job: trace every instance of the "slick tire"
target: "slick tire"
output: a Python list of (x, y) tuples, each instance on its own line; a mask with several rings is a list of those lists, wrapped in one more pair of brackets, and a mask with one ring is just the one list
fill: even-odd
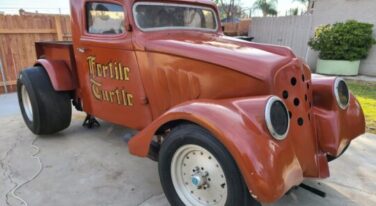
[(23, 118), (27, 126), (34, 134), (41, 135), (53, 134), (66, 128), (70, 125), (72, 113), (72, 109), (70, 101), (70, 96), (69, 92), (58, 92), (54, 90), (48, 75), (44, 68), (40, 67), (34, 67), (22, 70), (17, 81), (17, 91), (19, 104)]
[(221, 205), (232, 206), (239, 205), (249, 206), (261, 205), (256, 201), (250, 195), (237, 166), (231, 155), (221, 143), (211, 134), (200, 126), (192, 124), (183, 124), (173, 129), (167, 136), (161, 147), (159, 155), (159, 170), (160, 180), (166, 196), (172, 206), (192, 206)]

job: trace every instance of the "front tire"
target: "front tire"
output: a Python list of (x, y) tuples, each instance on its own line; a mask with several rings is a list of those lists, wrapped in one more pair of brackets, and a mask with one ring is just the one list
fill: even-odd
[(48, 75), (44, 68), (38, 67), (33, 67), (21, 71), (17, 84), (18, 101), (24, 121), (30, 130), (35, 134), (39, 135), (52, 134), (60, 131), (66, 128), (70, 125), (72, 112), (70, 100), (70, 96), (68, 92), (58, 92), (54, 90)]
[(258, 205), (260, 204), (251, 197), (236, 164), (231, 155), (221, 143), (206, 130), (196, 125), (190, 124), (184, 124), (177, 127), (170, 132), (161, 146), (159, 157), (159, 170), (160, 180), (166, 196), (171, 205), (178, 206), (190, 205), (194, 206), (227, 205), (225, 206), (244, 205)]

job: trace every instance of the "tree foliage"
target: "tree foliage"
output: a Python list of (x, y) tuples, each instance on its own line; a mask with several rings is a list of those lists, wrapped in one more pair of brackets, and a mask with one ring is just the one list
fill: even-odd
[(253, 5), (253, 10), (261, 10), (263, 14), (264, 17), (269, 15), (276, 16), (277, 14), (278, 13), (276, 7), (277, 9), (278, 0), (256, 0), (256, 1)]
[(215, 0), (216, 4), (217, 4), (222, 17), (229, 19), (233, 18), (234, 17), (240, 16), (241, 12), (241, 9), (239, 5), (240, 0)]
[(319, 52), (319, 58), (326, 60), (345, 60), (352, 61), (361, 59), (365, 59), (368, 55), (370, 49), (376, 42), (375, 38), (373, 36), (373, 24), (365, 23), (358, 22), (354, 20), (350, 20), (344, 23), (339, 23), (324, 25), (317, 28), (314, 35), (310, 40), (308, 44), (314, 50)]
[(309, 0), (291, 0), (294, 2), (299, 2), (305, 4), (309, 3), (311, 1)]
[(299, 14), (299, 8), (291, 8), (288, 12), (289, 15), (296, 16)]
[(292, 2), (298, 2), (302, 4), (306, 5), (306, 9), (308, 13), (310, 10), (310, 8), (312, 0), (292, 0)]

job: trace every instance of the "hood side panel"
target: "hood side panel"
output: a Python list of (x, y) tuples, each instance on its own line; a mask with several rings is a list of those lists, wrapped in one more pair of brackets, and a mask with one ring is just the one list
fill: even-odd
[(149, 102), (152, 108), (153, 118), (156, 118), (172, 107), (183, 102), (194, 99), (222, 99), (249, 96), (258, 96), (269, 92), (269, 87), (266, 83), (236, 71), (200, 61), (164, 54), (139, 51), (136, 53), (139, 63), (141, 75)]

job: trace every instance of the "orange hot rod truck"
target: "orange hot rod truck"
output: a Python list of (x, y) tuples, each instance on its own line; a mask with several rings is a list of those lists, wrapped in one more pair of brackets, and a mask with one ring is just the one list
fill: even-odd
[(328, 162), (343, 153), (353, 139), (365, 132), (365, 124), (363, 112), (357, 100), (349, 91), (345, 82), (339, 78), (315, 78), (306, 64), (297, 58), (289, 48), (248, 42), (224, 36), (215, 4), (207, 0), (144, 1), (134, 0), (71, 0), (72, 42), (36, 42), (37, 61), (34, 66), (21, 72), (18, 81), (18, 98), (24, 120), (32, 132), (39, 135), (56, 133), (68, 127), (71, 121), (72, 105), (88, 114), (85, 124), (89, 127), (96, 123), (95, 117), (141, 131), (129, 140), (129, 153), (142, 157), (149, 157), (159, 162), (160, 181), (171, 205), (220, 205), (237, 206), (273, 202), (280, 198), (293, 187), (302, 183), (304, 178), (325, 178), (329, 176)]

